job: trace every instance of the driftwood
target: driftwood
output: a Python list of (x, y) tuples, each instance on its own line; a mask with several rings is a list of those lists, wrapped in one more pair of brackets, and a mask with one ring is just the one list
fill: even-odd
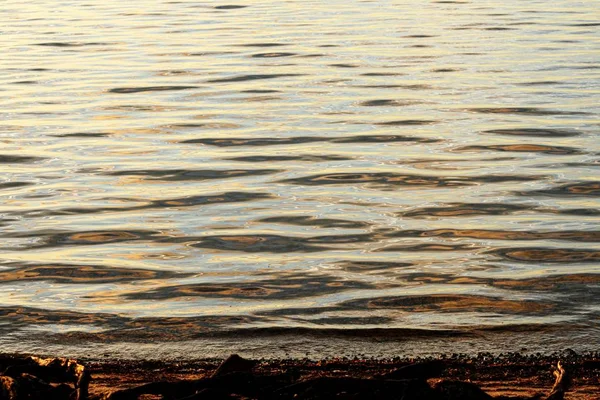
[(16, 360), (0, 374), (0, 400), (16, 400), (27, 399), (31, 400), (64, 399), (87, 400), (91, 376), (88, 369), (83, 365), (74, 360), (65, 358), (49, 358), (29, 357), (21, 360)]
[[(223, 362), (209, 378), (174, 382), (156, 382), (124, 390), (116, 391), (106, 397), (107, 400), (137, 400), (143, 395), (160, 395), (163, 399), (184, 400), (250, 399), (267, 400), (319, 400), (338, 399), (367, 400), (390, 399), (415, 400), (427, 399), (438, 400), (471, 400), (510, 399), (505, 397), (493, 397), (473, 383), (450, 380), (442, 380), (431, 386), (427, 380), (441, 375), (445, 366), (444, 362), (434, 361), (411, 364), (382, 375), (367, 378), (322, 376), (301, 381), (292, 371), (274, 375), (262, 375), (251, 372), (257, 362), (234, 355)], [(568, 384), (566, 371), (559, 362), (554, 373), (556, 380), (548, 396), (512, 397), (511, 400), (563, 400)]]
[(546, 400), (563, 400), (569, 385), (569, 378), (567, 373), (559, 361), (556, 368), (553, 373), (555, 377), (555, 382), (552, 389), (550, 394), (547, 396)]
[[(419, 399), (444, 400), (535, 400), (563, 400), (570, 383), (567, 372), (559, 361), (554, 370), (555, 382), (547, 396), (519, 397), (493, 397), (473, 383), (439, 378), (449, 365), (442, 361), (428, 361), (407, 365), (384, 374), (358, 377), (340, 376), (340, 369), (336, 377), (323, 372), (318, 377), (306, 378), (293, 369), (287, 370), (283, 368), (276, 373), (265, 374), (254, 371), (259, 362), (232, 355), (227, 359), (207, 378), (191, 380), (153, 382), (95, 397), (89, 400), (137, 400), (143, 398), (161, 398), (167, 400), (223, 400), (227, 399), (292, 400), (365, 399), (369, 400), (390, 399), (415, 400)], [(0, 359), (0, 389), (0, 400), (88, 400), (91, 376), (88, 368), (74, 360), (63, 358), (14, 358)], [(431, 385), (432, 377), (436, 383)]]

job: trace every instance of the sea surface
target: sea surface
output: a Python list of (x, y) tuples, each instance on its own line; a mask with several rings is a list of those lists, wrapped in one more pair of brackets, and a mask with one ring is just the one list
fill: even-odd
[(315, 1), (3, 0), (0, 8), (0, 350), (89, 357), (186, 359), (223, 356), (233, 352), (255, 357), (399, 356), (459, 352), (549, 352), (559, 350), (591, 351), (600, 349), (600, 14), (597, 1), (448, 0)]

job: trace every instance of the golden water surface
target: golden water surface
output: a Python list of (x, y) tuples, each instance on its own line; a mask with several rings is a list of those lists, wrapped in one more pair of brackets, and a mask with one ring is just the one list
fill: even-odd
[(600, 178), (600, 17), (596, 0), (554, 2), (510, 0), (434, 1), (221, 1), (3, 0), (0, 4), (0, 340), (1, 351), (58, 353), (92, 357), (217, 357), (236, 351), (252, 356), (392, 355), (514, 350), (551, 351), (561, 349), (596, 350), (600, 344)]

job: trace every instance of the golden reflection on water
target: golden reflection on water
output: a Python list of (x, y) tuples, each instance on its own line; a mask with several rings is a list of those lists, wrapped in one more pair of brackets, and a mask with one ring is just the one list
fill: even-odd
[[(549, 332), (559, 323), (573, 349), (594, 345), (597, 331), (599, 193), (597, 127), (600, 122), (597, 95), (600, 79), (597, 57), (600, 46), (594, 2), (528, 3), (517, 1), (284, 2), (223, 4), (161, 1), (82, 3), (47, 0), (26, 3), (6, 0), (0, 6), (2, 25), (0, 153), (0, 305), (2, 347), (22, 352), (26, 343), (74, 340), (108, 342), (153, 338), (159, 343), (257, 329), (276, 335), (296, 330), (340, 330), (357, 337), (378, 330), (401, 336), (411, 328), (415, 339), (433, 334), (458, 336), (479, 329), (509, 334), (514, 327)], [(61, 337), (61, 323), (75, 328)], [(488, 349), (485, 334), (475, 348)]]

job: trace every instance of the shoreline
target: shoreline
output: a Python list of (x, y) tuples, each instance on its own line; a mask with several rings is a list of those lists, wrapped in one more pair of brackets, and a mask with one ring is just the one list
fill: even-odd
[[(386, 359), (366, 358), (329, 358), (320, 360), (298, 359), (277, 359), (243, 360), (241, 369), (235, 362), (233, 368), (221, 359), (198, 359), (194, 361), (104, 360), (79, 360), (80, 365), (85, 366), (91, 377), (89, 388), (90, 399), (129, 399), (138, 397), (109, 395), (119, 390), (123, 394), (159, 383), (171, 389), (184, 382), (202, 382), (214, 380), (215, 372), (226, 366), (227, 377), (235, 377), (241, 374), (261, 382), (278, 377), (285, 380), (285, 386), (308, 382), (327, 382), (326, 388), (314, 389), (323, 395), (329, 386), (343, 382), (366, 382), (371, 383), (384, 376), (399, 376), (397, 371), (417, 366), (417, 372), (432, 388), (442, 383), (459, 381), (476, 387), (493, 397), (508, 396), (519, 398), (530, 398), (538, 394), (548, 395), (555, 379), (553, 373), (559, 360), (571, 380), (565, 399), (598, 399), (600, 395), (600, 352), (581, 354), (566, 350), (559, 353), (550, 354), (524, 355), (518, 352), (496, 355), (481, 353), (477, 355), (455, 354), (437, 357), (425, 357), (409, 358), (399, 357)], [(22, 363), (26, 356), (0, 354), (0, 370), (6, 370), (7, 365)], [(257, 395), (243, 398), (261, 399), (266, 397)], [(229, 389), (237, 385), (226, 384)], [(139, 397), (153, 399), (162, 397)]]

